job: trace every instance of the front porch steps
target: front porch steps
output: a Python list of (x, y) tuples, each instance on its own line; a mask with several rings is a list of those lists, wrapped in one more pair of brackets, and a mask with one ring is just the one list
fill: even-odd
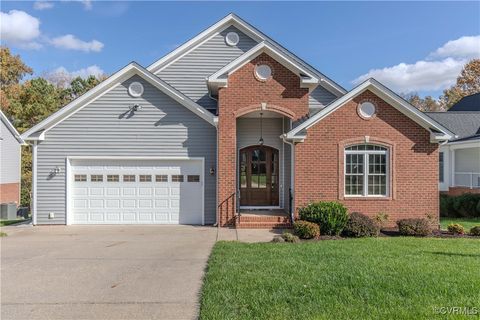
[(237, 216), (236, 223), (235, 227), (245, 229), (276, 229), (291, 228), (292, 225), (290, 216), (282, 210), (241, 210)]

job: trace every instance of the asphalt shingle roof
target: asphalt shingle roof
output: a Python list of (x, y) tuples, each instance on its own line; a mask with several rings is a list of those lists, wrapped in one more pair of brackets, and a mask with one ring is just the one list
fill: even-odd
[(457, 137), (451, 141), (456, 140), (469, 138), (480, 134), (480, 112), (466, 112), (457, 111), (453, 112), (427, 112), (426, 114), (436, 121), (438, 122), (457, 135)]
[(462, 111), (462, 112), (467, 111), (473, 111), (480, 112), (480, 93), (477, 93), (472, 95), (464, 97), (450, 108), (447, 112), (453, 112), (453, 111), (457, 112)]

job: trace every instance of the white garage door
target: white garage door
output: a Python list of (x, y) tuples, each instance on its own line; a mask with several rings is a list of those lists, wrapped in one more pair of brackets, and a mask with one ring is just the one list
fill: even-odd
[(203, 224), (203, 160), (84, 160), (71, 160), (69, 188), (69, 215), (71, 223), (76, 224)]

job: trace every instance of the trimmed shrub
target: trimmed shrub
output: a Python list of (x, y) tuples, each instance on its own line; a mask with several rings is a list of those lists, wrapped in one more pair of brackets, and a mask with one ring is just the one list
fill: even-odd
[(282, 238), (286, 241), (284, 242), (297, 243), (301, 240), (297, 237), (298, 236), (291, 234), (293, 233), (288, 232), (284, 232), (282, 235)]
[(375, 222), (367, 216), (361, 213), (357, 212), (350, 213), (350, 215), (346, 225), (343, 231), (343, 235), (350, 237), (368, 237), (377, 236), (379, 232), (379, 229)]
[(449, 232), (453, 234), (464, 234), (464, 227), (462, 225), (458, 224), (449, 224), (447, 228), (448, 232)]
[(305, 221), (301, 220), (296, 220), (293, 225), (294, 231), (297, 236), (302, 239), (307, 239), (318, 238), (320, 235), (320, 229), (318, 225), (312, 222)]
[(300, 219), (315, 223), (319, 225), (321, 234), (324, 235), (339, 235), (344, 228), (348, 220), (347, 208), (338, 202), (315, 202), (317, 203), (312, 203), (304, 207), (299, 210)]
[(379, 228), (383, 228), (386, 224), (387, 223), (389, 218), (389, 214), (388, 214), (384, 212), (380, 212), (375, 215), (375, 222)]
[(427, 219), (419, 218), (414, 218), (410, 219), (404, 219), (397, 221), (397, 224), (400, 234), (406, 236), (425, 236), (430, 235), (432, 231), (429, 223)]
[(480, 217), (480, 194), (466, 193), (458, 196), (440, 195), (440, 212), (441, 216), (446, 217)]
[(475, 236), (480, 236), (480, 224), (479, 226), (475, 226), (471, 228), (469, 234)]

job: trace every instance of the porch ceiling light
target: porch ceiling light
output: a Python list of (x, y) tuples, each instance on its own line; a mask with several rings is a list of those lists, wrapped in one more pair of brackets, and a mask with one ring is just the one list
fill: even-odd
[(262, 123), (263, 117), (263, 113), (260, 113), (260, 136), (258, 144), (261, 145), (265, 144), (264, 143), (263, 134), (263, 128)]

